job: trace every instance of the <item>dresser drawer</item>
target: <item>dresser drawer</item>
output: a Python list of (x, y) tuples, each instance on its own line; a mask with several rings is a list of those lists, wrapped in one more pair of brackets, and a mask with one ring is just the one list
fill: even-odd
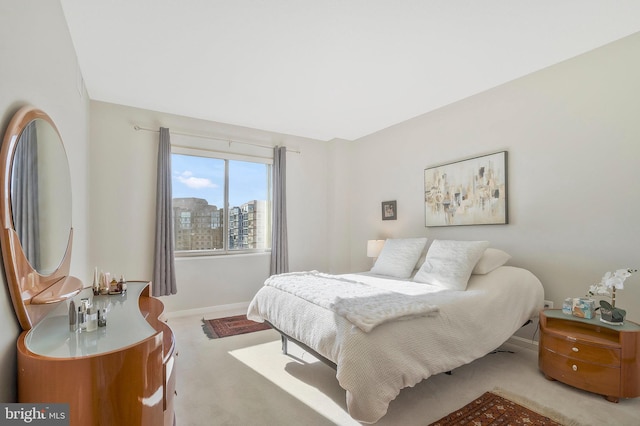
[(548, 334), (544, 334), (541, 343), (542, 347), (556, 353), (564, 356), (591, 363), (596, 363), (605, 366), (620, 367), (621, 353), (620, 348), (596, 346), (583, 343), (578, 340), (574, 340), (569, 337), (565, 338), (558, 337)]
[(572, 357), (561, 355), (547, 349), (542, 349), (539, 354), (540, 356), (539, 362), (542, 370), (546, 375), (569, 385), (583, 389), (587, 389), (592, 392), (604, 395), (619, 395), (620, 391), (621, 375), (621, 369), (588, 362)]

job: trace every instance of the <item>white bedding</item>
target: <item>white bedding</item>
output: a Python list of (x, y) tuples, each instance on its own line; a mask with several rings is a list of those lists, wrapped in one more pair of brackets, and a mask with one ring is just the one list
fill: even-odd
[(340, 277), (408, 295), (432, 295), (432, 304), (439, 308), (437, 315), (384, 323), (366, 333), (335, 312), (273, 287), (265, 286), (260, 289), (248, 308), (247, 318), (260, 322), (267, 320), (284, 333), (314, 349), (320, 354), (337, 364), (336, 376), (341, 387), (346, 390), (347, 407), (351, 416), (361, 422), (372, 423), (384, 416), (390, 403), (404, 387), (412, 386), (432, 375), (448, 371), (482, 357), (502, 344), (529, 319), (536, 316), (543, 303), (543, 289), (539, 280), (528, 270), (503, 265), (486, 275), (472, 275), (466, 291), (452, 291), (410, 281), (390, 279), (369, 274), (347, 274)]
[(386, 322), (420, 316), (435, 315), (439, 309), (435, 306), (430, 304), (432, 298), (428, 295), (409, 295), (373, 286), (339, 276), (326, 274), (315, 271), (304, 271), (274, 275), (266, 280), (265, 286), (271, 286), (277, 289), (297, 296), (311, 303), (332, 311), (345, 318), (364, 332), (369, 332), (379, 325)]

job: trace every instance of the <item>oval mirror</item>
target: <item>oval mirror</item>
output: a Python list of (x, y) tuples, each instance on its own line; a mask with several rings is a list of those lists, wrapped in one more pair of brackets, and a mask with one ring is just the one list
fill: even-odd
[(58, 132), (51, 122), (41, 118), (37, 118), (30, 121), (21, 132), (16, 144), (11, 175), (11, 205), (13, 225), (27, 259), (33, 268), (41, 275), (49, 275), (55, 271), (63, 260), (71, 229), (71, 188), (70, 175), (65, 150)]
[(0, 192), (0, 212), (2, 216), (2, 250), (8, 284), (16, 313), (24, 330), (29, 329), (47, 313), (49, 307), (78, 293), (83, 285), (76, 278), (68, 277), (70, 262), (72, 236), (71, 213), (72, 209), (70, 172), (62, 139), (54, 123), (46, 113), (33, 107), (23, 107), (13, 117), (7, 129), (0, 154), (2, 169)]

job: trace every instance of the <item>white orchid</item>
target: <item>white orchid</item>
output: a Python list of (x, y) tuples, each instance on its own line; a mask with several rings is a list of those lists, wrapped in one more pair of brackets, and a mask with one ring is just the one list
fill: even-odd
[(627, 277), (631, 276), (631, 273), (636, 271), (629, 269), (619, 269), (613, 273), (609, 272), (606, 273), (602, 280), (605, 286), (609, 288), (624, 289), (624, 282)]
[(594, 284), (590, 286), (589, 291), (589, 296), (610, 296), (611, 294), (606, 286), (601, 283), (597, 284)]
[(635, 269), (628, 268), (624, 269), (619, 269), (613, 272), (606, 272), (599, 284), (590, 285), (588, 296), (608, 296), (612, 297), (612, 304), (615, 308), (615, 293), (617, 289), (624, 289), (624, 281), (633, 273), (638, 271)]

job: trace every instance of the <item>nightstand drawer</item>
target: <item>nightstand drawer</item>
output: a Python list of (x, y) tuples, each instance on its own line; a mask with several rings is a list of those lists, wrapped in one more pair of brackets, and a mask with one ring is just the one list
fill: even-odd
[(569, 385), (604, 395), (618, 395), (620, 391), (621, 372), (619, 368), (605, 366), (587, 362), (574, 358), (561, 355), (546, 349), (540, 351), (540, 365), (546, 375)]
[(561, 338), (548, 334), (542, 336), (543, 347), (553, 352), (579, 360), (608, 366), (619, 367), (620, 365), (621, 353), (619, 348), (610, 348), (591, 345), (583, 343), (578, 340), (574, 340), (569, 337), (565, 338)]

